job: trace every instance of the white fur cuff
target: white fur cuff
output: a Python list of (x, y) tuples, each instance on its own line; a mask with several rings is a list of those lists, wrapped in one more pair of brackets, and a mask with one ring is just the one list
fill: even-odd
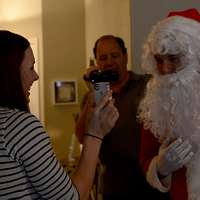
[(170, 188), (171, 184), (171, 175), (170, 175), (163, 180), (164, 184), (165, 182), (165, 187), (163, 184), (160, 180), (157, 173), (157, 167), (156, 163), (157, 159), (157, 156), (155, 156), (152, 160), (150, 164), (147, 172), (146, 175), (147, 180), (150, 185), (155, 188), (162, 192), (168, 192)]

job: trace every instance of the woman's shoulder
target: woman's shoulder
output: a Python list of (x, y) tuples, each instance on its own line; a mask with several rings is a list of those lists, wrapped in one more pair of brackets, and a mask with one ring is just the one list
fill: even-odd
[(14, 131), (12, 130), (22, 129), (26, 129), (23, 127), (33, 126), (42, 127), (42, 126), (38, 118), (32, 114), (26, 111), (22, 111), (17, 109), (4, 108), (0, 107), (0, 125), (2, 129), (3, 129), (5, 133), (10, 133)]
[(42, 125), (38, 119), (32, 114), (28, 112), (19, 110), (17, 109), (9, 109), (3, 108), (5, 109), (0, 109), (0, 119), (2, 119), (2, 115), (3, 117), (3, 121), (1, 120), (0, 127), (1, 137), (5, 147), (9, 153), (16, 157), (17, 153), (17, 152), (22, 151), (35, 142), (36, 144), (45, 139), (49, 140), (49, 136), (46, 133)]
[(0, 108), (0, 114), (2, 117), (3, 115), (6, 120), (7, 120), (15, 118), (15, 119), (20, 118), (31, 118), (35, 120), (39, 121), (39, 120), (36, 116), (31, 113), (26, 111), (22, 111), (18, 109), (2, 108)]

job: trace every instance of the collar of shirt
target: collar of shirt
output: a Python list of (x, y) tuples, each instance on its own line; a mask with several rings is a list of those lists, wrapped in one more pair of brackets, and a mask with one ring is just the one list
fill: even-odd
[(115, 85), (111, 86), (111, 88), (113, 92), (113, 93), (118, 94), (120, 93), (123, 87), (127, 82), (129, 80), (130, 74), (129, 75), (128, 70), (126, 74), (124, 77), (120, 82)]

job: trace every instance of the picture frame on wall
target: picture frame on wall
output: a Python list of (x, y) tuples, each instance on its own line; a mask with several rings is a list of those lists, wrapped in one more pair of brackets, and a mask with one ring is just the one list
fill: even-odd
[(77, 84), (77, 81), (75, 80), (57, 80), (53, 82), (54, 88), (54, 104), (56, 105), (60, 105), (77, 104), (78, 102)]

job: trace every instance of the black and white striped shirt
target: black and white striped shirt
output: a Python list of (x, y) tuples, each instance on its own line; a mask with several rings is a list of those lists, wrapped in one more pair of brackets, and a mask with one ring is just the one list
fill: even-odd
[(76, 189), (73, 185), (69, 177), (56, 159), (51, 146), (49, 136), (47, 135), (38, 119), (33, 115), (29, 113), (0, 107), (0, 200), (14, 199), (27, 200), (39, 199), (58, 200), (68, 199), (76, 200), (80, 198)]

